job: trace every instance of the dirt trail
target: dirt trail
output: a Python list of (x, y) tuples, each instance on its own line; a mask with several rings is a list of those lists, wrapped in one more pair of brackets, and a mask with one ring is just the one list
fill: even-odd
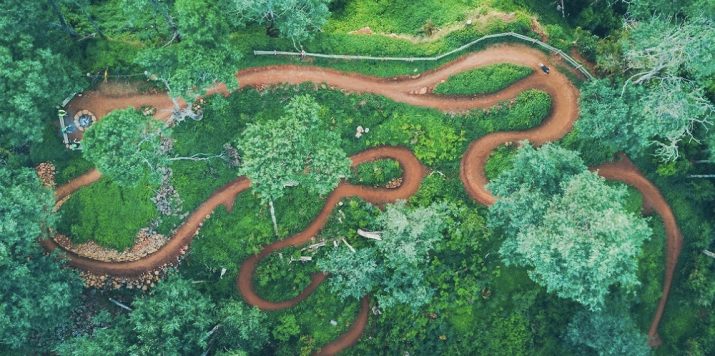
[(645, 206), (656, 211), (663, 221), (667, 238), (666, 243), (666, 266), (664, 274), (662, 295), (648, 333), (650, 346), (659, 346), (661, 342), (657, 329), (666, 305), (679, 255), (682, 248), (683, 238), (671, 209), (667, 202), (657, 188), (643, 176), (626, 156), (622, 155), (620, 160), (616, 162), (602, 165), (593, 168), (598, 174), (607, 179), (620, 181), (634, 187), (639, 190), (643, 197)]
[[(537, 63), (550, 63), (548, 57), (540, 51), (526, 46), (510, 44), (490, 47), (482, 51), (470, 54), (417, 77), (375, 78), (318, 67), (287, 65), (252, 68), (236, 73), (241, 86), (259, 86), (281, 84), (322, 83), (348, 91), (378, 94), (411, 105), (434, 108), (447, 112), (460, 112), (475, 108), (488, 108), (502, 101), (513, 98), (526, 89), (537, 89), (547, 92), (552, 98), (552, 112), (541, 126), (529, 130), (492, 133), (472, 142), (462, 159), (460, 174), (466, 190), (475, 200), (486, 205), (492, 204), (496, 199), (485, 187), (487, 182), (484, 167), (491, 151), (501, 144), (523, 140), (529, 140), (536, 145), (558, 139), (570, 131), (578, 115), (578, 91), (566, 77), (553, 68), (550, 75), (541, 74)], [(295, 235), (267, 246), (258, 254), (244, 261), (237, 280), (237, 285), (246, 302), (268, 310), (282, 309), (294, 305), (311, 294), (327, 278), (325, 274), (315, 274), (310, 284), (296, 297), (283, 301), (267, 301), (253, 291), (252, 277), (258, 263), (269, 254), (282, 248), (304, 244), (317, 234), (326, 222), (334, 206), (343, 198), (355, 196), (370, 202), (379, 204), (407, 198), (417, 190), (425, 173), (425, 169), (409, 150), (384, 147), (365, 151), (352, 157), (354, 165), (381, 158), (395, 159), (403, 166), (404, 178), (401, 186), (394, 189), (380, 189), (341, 183), (327, 199), (322, 211), (305, 230)], [(121, 276), (136, 276), (176, 260), (182, 248), (190, 243), (202, 223), (220, 204), (230, 209), (236, 196), (250, 187), (250, 182), (244, 178), (238, 178), (215, 192), (192, 213), (168, 243), (157, 252), (137, 261), (115, 263), (96, 261), (68, 253), (71, 265), (94, 273)], [(534, 74), (497, 93), (470, 98), (412, 94), (424, 88), (431, 88), (452, 75), (478, 67), (498, 63), (509, 63), (531, 67)], [(656, 345), (658, 341), (657, 329), (667, 298), (682, 239), (670, 210), (657, 189), (631, 166), (621, 163), (599, 166), (599, 174), (610, 179), (621, 180), (638, 188), (644, 194), (646, 202), (654, 207), (668, 225), (668, 246), (663, 295), (649, 332), (651, 344)], [(156, 118), (165, 119), (170, 115), (172, 104), (165, 94), (115, 97), (92, 92), (74, 100), (69, 106), (76, 109), (88, 109), (100, 118), (115, 109), (148, 105), (158, 108)], [(337, 340), (323, 347), (320, 353), (329, 354), (335, 353), (356, 342), (367, 322), (369, 301), (364, 297), (357, 321), (348, 332)], [(58, 200), (78, 189), (97, 180), (100, 176), (99, 172), (91, 171), (56, 190)], [(224, 85), (219, 85), (208, 92), (228, 94)], [(49, 251), (58, 247), (54, 241), (48, 240), (42, 243)]]

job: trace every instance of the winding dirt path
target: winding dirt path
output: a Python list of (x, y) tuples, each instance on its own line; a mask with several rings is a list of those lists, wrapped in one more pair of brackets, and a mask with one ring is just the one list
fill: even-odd
[[(485, 205), (491, 205), (496, 199), (485, 187), (487, 182), (484, 167), (491, 151), (502, 144), (526, 139), (537, 145), (560, 138), (570, 131), (578, 115), (578, 91), (565, 76), (554, 68), (549, 75), (541, 74), (537, 63), (550, 63), (548, 57), (540, 51), (526, 46), (511, 44), (494, 46), (462, 57), (439, 68), (417, 76), (386, 79), (341, 72), (327, 68), (287, 65), (252, 68), (238, 72), (237, 77), (242, 86), (259, 86), (281, 84), (322, 83), (348, 91), (373, 93), (401, 102), (417, 106), (434, 108), (447, 112), (460, 112), (475, 108), (486, 108), (515, 97), (524, 90), (535, 89), (547, 92), (552, 98), (552, 112), (541, 126), (529, 130), (492, 133), (472, 142), (462, 159), (460, 174), (466, 190), (472, 198)], [(383, 147), (365, 151), (352, 157), (354, 165), (381, 158), (395, 159), (402, 165), (404, 173), (402, 186), (394, 189), (380, 189), (341, 183), (327, 199), (322, 211), (305, 230), (286, 239), (268, 245), (257, 255), (250, 257), (242, 264), (237, 281), (238, 288), (247, 302), (267, 310), (283, 309), (294, 305), (310, 295), (326, 278), (325, 274), (315, 274), (309, 285), (296, 297), (283, 301), (268, 301), (256, 294), (253, 288), (253, 274), (259, 262), (269, 254), (282, 248), (304, 244), (317, 234), (327, 221), (334, 206), (343, 198), (355, 196), (372, 203), (381, 204), (407, 198), (417, 191), (426, 170), (410, 151), (402, 148)], [(139, 260), (130, 262), (102, 262), (75, 255), (67, 251), (70, 265), (98, 274), (121, 276), (135, 276), (176, 261), (182, 249), (190, 243), (203, 221), (221, 204), (230, 210), (237, 195), (250, 187), (249, 179), (241, 177), (219, 189), (198, 207), (181, 226), (171, 240), (158, 251)], [(663, 294), (649, 331), (650, 345), (657, 345), (659, 341), (657, 330), (667, 299), (682, 240), (672, 213), (657, 189), (627, 161), (597, 167), (599, 174), (609, 179), (620, 180), (637, 188), (643, 193), (645, 202), (659, 213), (665, 222), (667, 231), (667, 266), (664, 279)], [(470, 98), (412, 94), (424, 88), (432, 88), (452, 75), (478, 67), (498, 63), (509, 63), (531, 67), (535, 73), (498, 93)], [(163, 120), (170, 115), (172, 103), (165, 95), (149, 95), (118, 97), (107, 96), (97, 92), (89, 92), (70, 103), (72, 109), (88, 109), (100, 118), (115, 109), (148, 105), (158, 108), (156, 117)], [(365, 296), (356, 321), (346, 334), (321, 349), (321, 354), (333, 354), (355, 343), (367, 323), (369, 302)], [(100, 173), (94, 170), (57, 189), (56, 194), (58, 200), (99, 179)], [(41, 242), (49, 251), (60, 247), (52, 239)], [(208, 92), (228, 94), (224, 85), (219, 85)]]

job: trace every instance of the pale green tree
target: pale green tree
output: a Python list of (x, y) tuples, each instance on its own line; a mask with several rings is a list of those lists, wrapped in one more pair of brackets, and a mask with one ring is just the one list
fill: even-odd
[(95, 164), (99, 171), (106, 175), (119, 184), (131, 187), (146, 178), (157, 184), (162, 178), (158, 168), (167, 165), (169, 161), (166, 150), (162, 145), (162, 141), (168, 140), (169, 132), (161, 122), (145, 116), (134, 109), (114, 110), (105, 117), (86, 130), (83, 139), (83, 156)]
[(330, 274), (329, 284), (332, 292), (344, 299), (352, 298), (358, 299), (374, 290), (381, 282), (384, 277), (385, 272), (383, 266), (377, 262), (379, 261), (377, 252), (373, 247), (361, 248), (354, 252), (343, 246), (339, 246), (331, 250), (327, 258), (322, 258), (318, 260), (317, 265), (320, 270)]
[(299, 185), (303, 186), (313, 193), (323, 195), (333, 190), (342, 178), (348, 177), (350, 173), (350, 161), (344, 151), (339, 147), (340, 138), (336, 133), (328, 130), (319, 118), (320, 107), (311, 96), (299, 96), (292, 99), (286, 108), (285, 114), (277, 119), (261, 121), (249, 124), (236, 141), (237, 146), (242, 153), (242, 164), (239, 173), (248, 177), (252, 183), (252, 188), (262, 201), (269, 204), (275, 230), (278, 235), (273, 205), (273, 201), (283, 196), (287, 188)]
[(508, 237), (500, 249), (504, 262), (509, 265), (528, 266), (530, 278), (561, 297), (574, 300), (593, 310), (600, 310), (611, 286), (617, 285), (629, 291), (639, 284), (637, 274), (638, 262), (643, 242), (651, 237), (652, 232), (645, 220), (625, 211), (623, 204), (626, 192), (624, 187), (611, 187), (605, 184), (604, 179), (591, 172), (583, 172), (562, 183), (563, 194), (552, 198), (540, 224), (526, 227), (513, 237)]
[(408, 208), (403, 201), (387, 206), (376, 222), (375, 228), (380, 229), (380, 240), (376, 240), (373, 246), (362, 248), (354, 252), (342, 246), (332, 250), (329, 254), (318, 262), (318, 267), (331, 275), (329, 282), (332, 291), (344, 299), (357, 298), (374, 291), (379, 307), (386, 309), (405, 304), (415, 310), (430, 302), (434, 291), (425, 281), (426, 271), (429, 265), (429, 253), (433, 250), (436, 242), (443, 237), (445, 207), (439, 204), (434, 204), (427, 207)]

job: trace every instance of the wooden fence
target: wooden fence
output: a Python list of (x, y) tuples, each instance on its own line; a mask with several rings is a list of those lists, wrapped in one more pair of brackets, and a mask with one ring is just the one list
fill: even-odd
[(466, 49), (478, 43), (491, 39), (505, 38), (509, 37), (524, 41), (541, 47), (560, 56), (568, 63), (583, 74), (590, 80), (594, 79), (593, 75), (580, 63), (564, 52), (554, 47), (539, 40), (527, 36), (512, 32), (507, 32), (498, 34), (486, 35), (457, 48), (442, 54), (436, 56), (426, 57), (385, 57), (358, 55), (320, 54), (321, 53), (298, 52), (254, 50), (254, 55), (277, 55), (302, 56), (331, 59), (356, 60), (395, 61), (405, 61), (409, 62), (422, 61), (437, 61)]

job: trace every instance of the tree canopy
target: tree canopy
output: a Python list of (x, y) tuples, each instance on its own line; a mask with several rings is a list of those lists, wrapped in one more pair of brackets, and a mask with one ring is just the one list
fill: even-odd
[(318, 268), (331, 274), (330, 282), (331, 290), (342, 298), (357, 298), (374, 291), (380, 307), (388, 309), (398, 305), (407, 305), (416, 310), (430, 301), (434, 290), (425, 283), (425, 271), (429, 263), (429, 252), (433, 249), (435, 244), (442, 236), (444, 207), (435, 204), (424, 208), (407, 208), (403, 201), (396, 204), (388, 205), (376, 222), (376, 228), (382, 229), (381, 240), (375, 241), (374, 246), (366, 247), (353, 252), (341, 246), (332, 250), (328, 256), (318, 261)]
[(105, 117), (86, 130), (83, 139), (83, 154), (86, 159), (94, 163), (100, 172), (108, 176), (118, 184), (129, 186), (135, 185), (146, 177), (152, 182), (158, 183), (161, 178), (158, 168), (168, 163), (166, 148), (162, 146), (162, 140), (166, 140), (169, 133), (162, 123), (150, 117), (146, 117), (134, 109), (124, 109), (111, 112)]
[(645, 356), (651, 354), (646, 335), (639, 331), (635, 323), (626, 311), (618, 311), (610, 309), (598, 312), (582, 311), (576, 314), (568, 325), (566, 336), (569, 343), (579, 347), (584, 347), (597, 352), (599, 356), (634, 355)]
[(283, 196), (287, 187), (302, 185), (315, 194), (327, 194), (337, 186), (341, 178), (349, 176), (350, 161), (345, 152), (339, 147), (340, 138), (336, 133), (329, 131), (319, 117), (321, 108), (311, 96), (297, 96), (290, 101), (286, 107), (284, 115), (277, 119), (260, 121), (248, 125), (236, 142), (237, 146), (242, 153), (242, 165), (239, 172), (251, 179), (253, 189), (264, 202), (270, 202)]
[(257, 23), (266, 26), (270, 35), (275, 29), (282, 37), (291, 39), (296, 43), (312, 38), (315, 32), (320, 31), (330, 14), (328, 7), (329, 0), (223, 0), (223, 5), (232, 16), (228, 17), (237, 25), (242, 26), (248, 23)]
[(74, 271), (62, 268), (60, 259), (55, 255), (48, 256), (44, 254), (38, 242), (38, 238), (46, 237), (47, 229), (52, 227), (56, 219), (52, 211), (54, 204), (54, 194), (42, 185), (34, 171), (26, 168), (12, 169), (0, 165), (0, 218), (0, 277), (3, 281), (0, 285), (0, 344), (6, 345), (11, 349), (22, 349), (34, 337), (42, 336), (41, 343), (45, 344), (57, 338), (55, 333), (59, 327), (67, 324), (72, 308), (76, 305), (81, 288), (81, 282)]
[(496, 192), (507, 193), (490, 207), (489, 222), (491, 226), (504, 233), (506, 238), (499, 251), (505, 264), (530, 267), (529, 275), (532, 280), (564, 298), (572, 299), (594, 310), (600, 309), (611, 286), (618, 285), (626, 289), (631, 289), (639, 284), (636, 274), (642, 243), (650, 237), (651, 230), (643, 219), (625, 211), (624, 202), (626, 191), (624, 187), (612, 187), (594, 173), (586, 171), (579, 157), (573, 153), (553, 145), (546, 145), (537, 151), (525, 144), (519, 151), (513, 167), (501, 175), (488, 186)]
[(241, 53), (231, 46), (226, 22), (220, 15), (221, 13), (213, 2), (204, 0), (175, 0), (173, 7), (179, 39), (174, 43), (165, 46), (149, 47), (139, 53), (136, 63), (145, 69), (150, 79), (157, 80), (164, 84), (175, 105), (174, 120), (181, 121), (186, 116), (194, 118), (197, 114), (192, 111), (190, 105), (182, 112), (177, 101), (180, 97), (191, 103), (199, 96), (205, 94), (206, 90), (221, 83), (225, 83), (228, 89), (232, 90), (239, 87), (235, 76), (235, 65), (241, 58)]

